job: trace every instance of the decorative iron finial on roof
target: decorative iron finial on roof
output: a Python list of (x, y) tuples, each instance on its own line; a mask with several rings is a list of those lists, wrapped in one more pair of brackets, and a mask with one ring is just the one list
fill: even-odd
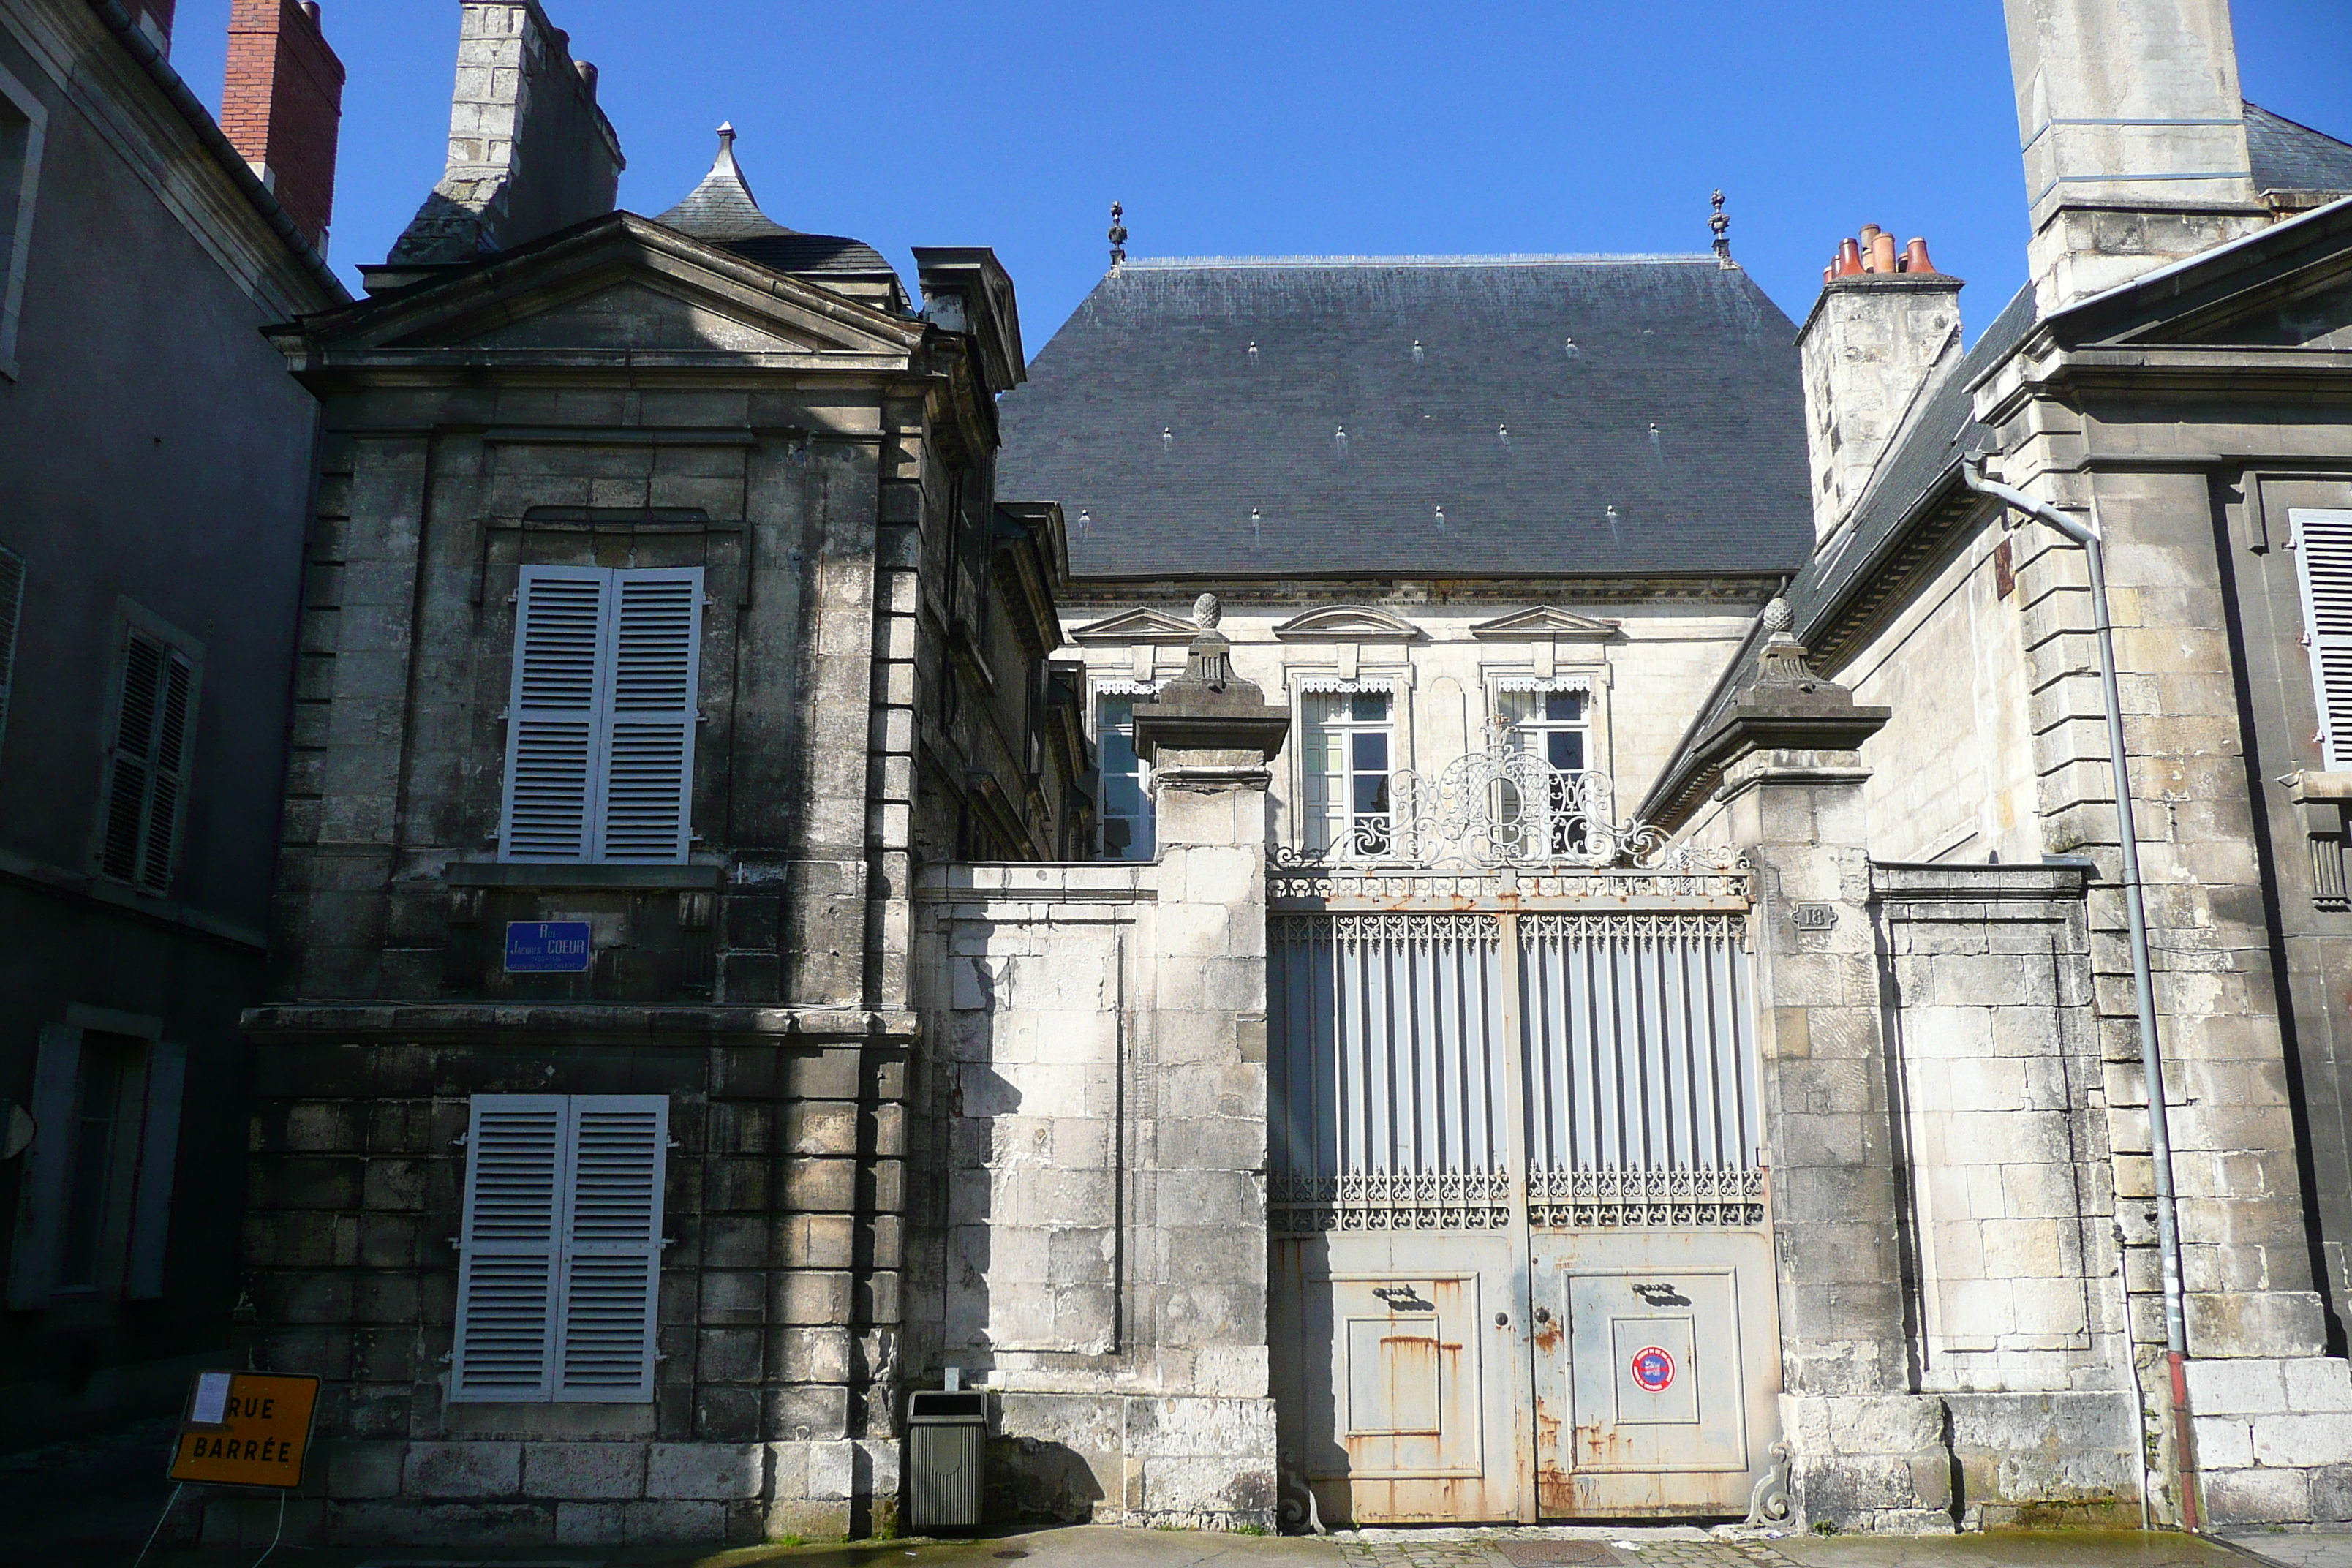
[(1713, 234), (1713, 250), (1719, 261), (1727, 264), (1730, 260), (1730, 247), (1727, 233), (1730, 221), (1724, 210), (1725, 203), (1724, 192), (1718, 188), (1713, 192), (1711, 201), (1712, 212), (1709, 221), (1709, 226)]
[(1123, 205), (1115, 201), (1110, 207), (1110, 226), (1108, 232), (1110, 265), (1113, 270), (1119, 269), (1126, 258), (1125, 246), (1129, 233), (1122, 223)]

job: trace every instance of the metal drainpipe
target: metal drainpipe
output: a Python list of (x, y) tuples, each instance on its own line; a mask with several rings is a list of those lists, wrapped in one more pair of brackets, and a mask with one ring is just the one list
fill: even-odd
[(2143, 889), (2113, 645), (2111, 613), (2104, 567), (2104, 541), (2099, 531), (1983, 474), (1979, 458), (1964, 459), (1961, 475), (1968, 486), (2044, 523), (2084, 551), (2093, 603), (2121, 852), (2123, 882), (2142, 1057), (2148, 1104), (2169, 1387), (2183, 1528), (2195, 1532), (2200, 1526), (2185, 1373), (2187, 1353), (2183, 1287), (2165, 1080), (2157, 1027)]

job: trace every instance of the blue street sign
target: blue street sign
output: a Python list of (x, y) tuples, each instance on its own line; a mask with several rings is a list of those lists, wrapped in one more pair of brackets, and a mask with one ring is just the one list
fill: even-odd
[(585, 973), (590, 967), (592, 945), (589, 921), (521, 922), (508, 923), (504, 968), (509, 973)]

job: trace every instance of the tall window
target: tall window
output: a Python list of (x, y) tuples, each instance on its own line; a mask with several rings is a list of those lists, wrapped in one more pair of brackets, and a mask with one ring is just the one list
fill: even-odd
[(193, 752), (198, 671), (191, 657), (145, 628), (127, 625), (107, 763), (97, 868), (105, 876), (158, 895), (169, 891), (184, 810), (187, 773)]
[(679, 864), (688, 858), (697, 710), (703, 572), (701, 568), (617, 569), (525, 567), (519, 589), (499, 856), (504, 861)]
[(1391, 696), (1388, 691), (1309, 694), (1305, 698), (1304, 773), (1304, 819), (1307, 851), (1356, 857), (1386, 854), (1391, 845)]
[(1569, 689), (1507, 690), (1498, 693), (1498, 712), (1508, 726), (1508, 743), (1521, 751), (1535, 754), (1563, 772), (1582, 771), (1587, 765), (1589, 721), (1587, 692)]
[(449, 1397), (456, 1402), (645, 1402), (652, 1398), (667, 1130), (667, 1100), (660, 1096), (475, 1095), (470, 1101), (453, 1380)]
[(38, 186), (47, 115), (43, 104), (18, 78), (0, 67), (0, 375), (16, 376), (15, 358), (28, 259), (29, 237)]
[(1135, 752), (1133, 710), (1137, 701), (1149, 700), (1131, 694), (1106, 694), (1099, 700), (1097, 738), (1103, 796), (1100, 813), (1101, 855), (1106, 859), (1150, 860), (1155, 854), (1153, 813), (1150, 789), (1150, 767)]
[(23, 1169), (24, 1188), (9, 1263), (6, 1303), (18, 1310), (48, 1307), (55, 1297), (151, 1299), (162, 1296), (185, 1064), (184, 1047), (175, 1043), (62, 1023), (43, 1029), (36, 1057), (31, 1101), (35, 1132)]
[(2294, 552), (2303, 599), (2306, 637), (2326, 765), (2330, 770), (2352, 769), (2352, 510), (2293, 509), (2289, 523), (2298, 547)]

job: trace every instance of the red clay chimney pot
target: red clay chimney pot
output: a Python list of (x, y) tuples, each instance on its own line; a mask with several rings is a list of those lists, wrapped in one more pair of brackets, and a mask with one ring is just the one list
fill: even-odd
[(1835, 271), (1837, 277), (1843, 278), (1861, 275), (1864, 271), (1860, 247), (1854, 238), (1846, 238), (1841, 242)]
[(1904, 260), (1905, 271), (1914, 273), (1934, 273), (1937, 270), (1930, 259), (1926, 240), (1922, 237), (1915, 237), (1908, 242)]

